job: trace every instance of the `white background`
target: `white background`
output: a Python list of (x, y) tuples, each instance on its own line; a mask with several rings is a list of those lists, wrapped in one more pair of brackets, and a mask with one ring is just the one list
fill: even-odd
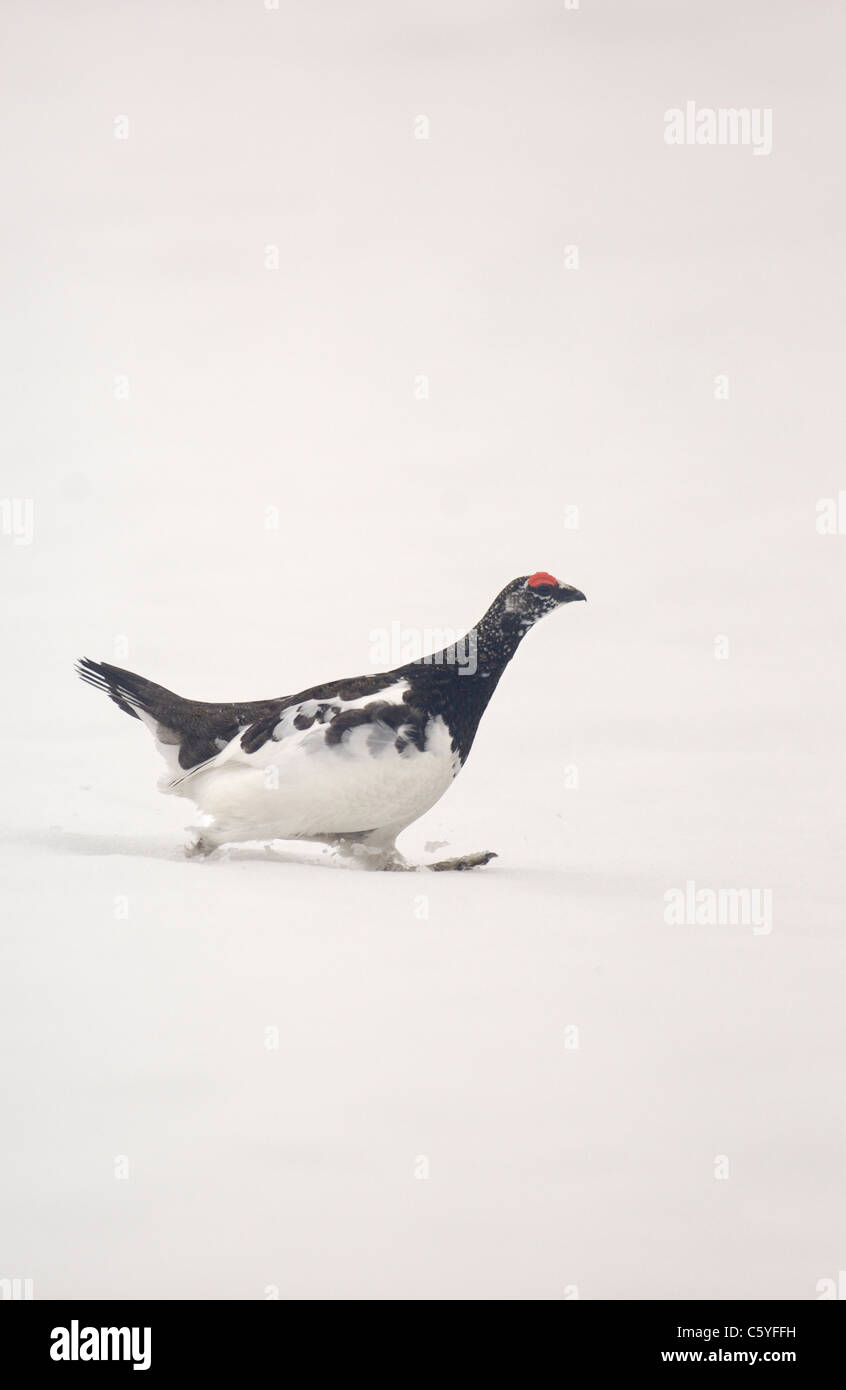
[[(489, 1298), (815, 1297), (817, 1282), (846, 1267), (843, 1191), (843, 536), (817, 534), (816, 503), (843, 488), (842, 15), (823, 0), (650, 0), (387, 3), (89, 3), (9, 4), (4, 83), (2, 496), (34, 500), (33, 544), (0, 537), (4, 591), (2, 1040), (6, 1119), (0, 1164), (0, 1277), (33, 1277), (36, 1296), (210, 1297)], [(243, 849), (211, 865), (181, 859), (188, 804), (155, 793), (160, 764), (146, 732), (73, 677), (75, 656), (113, 660), (196, 699), (256, 699), (369, 669), (373, 628), (469, 626), (508, 579), (542, 567), (589, 594), (530, 635), (495, 695), (465, 773), (402, 845), (416, 859), (432, 841), (501, 855), (476, 875), (376, 875), (333, 869), (291, 846), (281, 863)], [(773, 149), (667, 147), (663, 112), (686, 103), (773, 108)], [(667, 926), (663, 894), (691, 879), (701, 886), (772, 889), (774, 928)]]

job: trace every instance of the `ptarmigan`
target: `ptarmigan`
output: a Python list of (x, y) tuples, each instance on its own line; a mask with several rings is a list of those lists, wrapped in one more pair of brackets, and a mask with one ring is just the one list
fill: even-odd
[[(515, 579), (502, 590), (478, 624), (460, 642), (387, 672), (331, 681), (293, 695), (245, 703), (213, 703), (187, 700), (140, 676), (114, 666), (83, 659), (77, 667), (82, 679), (105, 691), (123, 711), (147, 724), (170, 768), (159, 789), (191, 799), (207, 819), (188, 853), (205, 855), (230, 842), (282, 839), (321, 842), (376, 868), (409, 868), (394, 846), (397, 835), (438, 801), (466, 762), (482, 716), (504, 670), (528, 630), (547, 613), (586, 596), (543, 571)], [(495, 854), (483, 852), (426, 866), (433, 869), (464, 869), (488, 862)]]

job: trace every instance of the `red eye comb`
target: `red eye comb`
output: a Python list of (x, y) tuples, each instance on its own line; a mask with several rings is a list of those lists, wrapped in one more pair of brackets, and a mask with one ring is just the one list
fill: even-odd
[(543, 585), (559, 586), (559, 581), (553, 576), (546, 572), (537, 572), (528, 578), (528, 587), (537, 587)]

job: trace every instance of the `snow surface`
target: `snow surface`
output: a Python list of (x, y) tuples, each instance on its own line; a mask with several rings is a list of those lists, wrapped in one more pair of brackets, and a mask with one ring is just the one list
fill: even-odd
[[(33, 544), (0, 535), (4, 587), (2, 989), (4, 1136), (0, 1158), (0, 1277), (32, 1277), (37, 1297), (566, 1298), (811, 1297), (845, 1265), (843, 1042), (844, 537), (816, 534), (816, 502), (846, 487), (842, 448), (841, 75), (842, 16), (771, 4), (562, 6), (433, 0), (423, 7), (107, 6), (15, 12), (6, 98), (18, 132), (6, 155), (5, 255), (11, 271), (4, 352), (3, 495), (34, 499)], [(146, 731), (73, 677), (75, 656), (113, 660), (194, 698), (254, 699), (369, 669), (379, 630), (469, 626), (508, 579), (546, 567), (589, 595), (532, 632), (497, 690), (467, 767), (441, 802), (400, 840), (412, 858), (494, 848), (501, 857), (472, 875), (373, 874), (327, 865), (323, 851), (239, 849), (217, 863), (182, 859), (187, 806), (154, 790), (161, 765)], [(666, 148), (663, 110), (691, 100), (774, 106), (774, 150)], [(686, 884), (771, 889), (774, 928), (667, 925), (663, 895)], [(115, 114), (129, 114), (130, 139), (112, 139)], [(411, 136), (418, 113), (429, 115), (430, 140)], [(564, 269), (566, 245), (580, 245), (580, 270)]]

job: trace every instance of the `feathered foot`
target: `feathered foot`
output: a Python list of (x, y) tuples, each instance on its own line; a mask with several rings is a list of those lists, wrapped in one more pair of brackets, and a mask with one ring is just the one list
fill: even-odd
[(430, 871), (440, 872), (445, 871), (465, 871), (488, 864), (493, 859), (498, 857), (496, 852), (484, 851), (434, 862), (422, 867)]
[(215, 852), (220, 846), (215, 842), (198, 835), (192, 840), (186, 843), (184, 849), (185, 857), (190, 859), (194, 858), (199, 859), (203, 859), (207, 858)]

